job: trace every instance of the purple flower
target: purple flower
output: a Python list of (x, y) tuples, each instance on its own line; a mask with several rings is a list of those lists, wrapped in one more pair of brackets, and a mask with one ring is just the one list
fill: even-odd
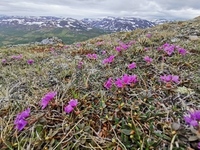
[(30, 59), (28, 61), (27, 59), (27, 63), (30, 65), (32, 65), (34, 62), (34, 60)]
[(15, 128), (19, 130), (20, 131), (27, 125), (27, 121), (23, 119), (19, 120), (15, 123)]
[(169, 56), (174, 52), (175, 48), (175, 46), (173, 45), (169, 45), (171, 46), (166, 46), (164, 49), (164, 50)]
[(71, 105), (67, 105), (64, 109), (65, 112), (69, 114), (69, 113), (73, 111), (74, 109)]
[(122, 51), (122, 47), (118, 46), (114, 49), (119, 52)]
[(12, 59), (16, 59), (17, 60), (22, 59), (23, 55), (21, 54), (19, 55), (15, 55), (11, 56)]
[(104, 87), (107, 89), (110, 89), (112, 86), (113, 81), (111, 77), (104, 83)]
[(97, 59), (97, 54), (87, 54), (87, 56), (86, 54), (87, 58), (92, 59)]
[(172, 82), (179, 83), (180, 81), (179, 80), (179, 76), (175, 75), (162, 75), (164, 76), (160, 76), (160, 79), (164, 82)]
[(185, 122), (190, 125), (193, 126), (194, 126), (194, 127), (199, 125), (200, 117), (200, 110), (198, 110), (194, 111), (188, 112), (190, 113), (184, 116), (184, 118)]
[(104, 49), (102, 52), (103, 55), (107, 53), (106, 52)]
[(174, 77), (173, 75), (171, 80), (176, 83), (179, 83), (179, 76), (175, 75)]
[(42, 98), (40, 106), (41, 104), (42, 108), (43, 109), (44, 109), (52, 99), (56, 96), (57, 92), (50, 92), (48, 93)]
[(27, 122), (25, 119), (30, 116), (30, 108), (26, 109), (26, 110), (22, 112), (17, 115), (15, 121), (14, 120), (15, 128), (18, 129), (20, 131), (26, 126)]
[(112, 55), (102, 61), (103, 65), (104, 64), (112, 63), (115, 57), (116, 56)]
[(137, 63), (133, 62), (132, 63), (128, 65), (128, 69), (132, 69), (136, 68), (136, 64)]
[(152, 36), (153, 35), (149, 33), (147, 34), (146, 35), (147, 38), (151, 38)]
[(137, 80), (137, 76), (136, 75), (133, 75), (129, 76), (130, 83), (135, 83), (139, 80)]
[(29, 117), (30, 113), (30, 108), (29, 108), (24, 111), (18, 114), (16, 118), (14, 123), (17, 123), (19, 120), (24, 119), (28, 117)]
[(124, 43), (120, 43), (120, 45), (123, 50), (127, 50), (129, 47), (130, 46)]
[(78, 62), (78, 67), (79, 69), (82, 68), (83, 64), (83, 62), (81, 61)]
[(73, 108), (77, 106), (78, 102), (78, 100), (76, 99), (71, 99), (68, 103), (72, 108), (73, 106)]
[(154, 60), (148, 56), (145, 56), (144, 59), (147, 63), (150, 63)]
[(2, 59), (2, 64), (5, 64), (7, 62), (6, 59)]
[(128, 85), (126, 84), (130, 84), (130, 76), (126, 74), (123, 75), (121, 81), (122, 79), (123, 84)]
[(178, 50), (179, 54), (184, 55), (188, 52), (183, 48), (178, 48)]
[(200, 150), (200, 142), (198, 142), (197, 148)]
[(124, 85), (122, 79), (118, 78), (117, 79), (115, 82), (115, 84), (118, 88), (122, 88)]

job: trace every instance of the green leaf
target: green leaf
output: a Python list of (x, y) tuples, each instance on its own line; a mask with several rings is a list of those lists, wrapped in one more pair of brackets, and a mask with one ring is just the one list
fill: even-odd
[(130, 134), (132, 130), (125, 129), (121, 129), (121, 132), (125, 134), (126, 135), (130, 135)]

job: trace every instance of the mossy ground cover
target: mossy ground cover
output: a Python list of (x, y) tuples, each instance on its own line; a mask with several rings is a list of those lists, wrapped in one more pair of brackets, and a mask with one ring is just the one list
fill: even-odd
[[(173, 39), (181, 29), (200, 24), (198, 22), (184, 22), (179, 24), (175, 23), (158, 26), (154, 28), (124, 33), (117, 33), (103, 36), (80, 43), (59, 47), (54, 46), (22, 47), (1, 49), (0, 54), (1, 63), (0, 84), (0, 149), (35, 149), (39, 150), (44, 149), (52, 150), (67, 149), (109, 149), (124, 150), (147, 149), (178, 150), (187, 148), (194, 149), (198, 147), (199, 137), (199, 127), (190, 127), (184, 120), (184, 115), (193, 110), (199, 110), (200, 92), (200, 56), (200, 44), (199, 40), (192, 41), (188, 39), (182, 38), (172, 43)], [(16, 127), (14, 123), (17, 115), (30, 107), (30, 115), (24, 119), (28, 122), (20, 132)], [(46, 108), (42, 109), (41, 104), (41, 100), (45, 94), (52, 91), (56, 91), (56, 95), (48, 104)], [(78, 103), (71, 113), (66, 113), (64, 109), (71, 99), (77, 99)], [(119, 82), (125, 75), (136, 75), (138, 80), (123, 82), (121, 88)], [(167, 81), (160, 80), (163, 75), (171, 75), (178, 76), (178, 82), (174, 82), (175, 79)], [(174, 51), (169, 55), (170, 50), (163, 46), (166, 42), (170, 46), (174, 47)], [(135, 61), (136, 67), (131, 69), (127, 66)], [(114, 56), (114, 59), (103, 63), (110, 55)], [(153, 59), (149, 62), (144, 60), (145, 55)], [(180, 48), (186, 49), (186, 54), (181, 53)], [(107, 82), (109, 78), (113, 78), (110, 86)], [(30, 59), (35, 61), (31, 64), (26, 62)]]

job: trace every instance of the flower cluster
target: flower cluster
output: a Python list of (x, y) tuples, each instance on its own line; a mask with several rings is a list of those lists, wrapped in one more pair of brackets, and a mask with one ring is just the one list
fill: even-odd
[(77, 66), (79, 69), (82, 68), (83, 64), (83, 61), (79, 61)]
[(170, 57), (175, 51), (176, 50), (177, 50), (179, 54), (184, 55), (188, 52), (183, 48), (182, 47), (173, 45), (173, 44), (166, 43), (164, 44), (160, 47), (158, 47), (158, 50), (162, 50), (163, 49)]
[(102, 61), (103, 65), (104, 64), (112, 63), (115, 57), (116, 56), (112, 55)]
[(50, 92), (48, 93), (42, 98), (40, 106), (41, 104), (42, 108), (42, 109), (46, 108), (46, 107), (51, 100), (56, 96), (57, 92)]
[(133, 62), (132, 63), (128, 65), (128, 69), (131, 69), (129, 70), (136, 68), (136, 64), (137, 63)]
[(7, 62), (6, 59), (2, 59), (1, 63), (2, 61), (2, 64), (5, 64)]
[(165, 83), (169, 82), (173, 82), (177, 83), (181, 82), (179, 80), (179, 76), (175, 75), (162, 75), (164, 76), (160, 76), (161, 81), (165, 82)]
[(121, 78), (117, 78), (115, 82), (115, 84), (118, 88), (122, 88), (126, 85), (131, 85), (129, 84), (136, 83), (138, 81), (137, 78), (137, 76), (135, 75), (130, 75), (124, 74)]
[(186, 114), (184, 117), (185, 122), (191, 126), (195, 127), (199, 126), (200, 116), (200, 110), (197, 110), (189, 112), (189, 114)]
[(149, 33), (147, 34), (146, 35), (147, 38), (151, 38), (152, 36), (153, 35)]
[(97, 59), (97, 54), (87, 54), (86, 57), (90, 59)]
[(22, 59), (23, 55), (21, 54), (17, 55), (14, 55), (10, 57), (13, 59), (18, 60)]
[(28, 61), (27, 59), (27, 63), (30, 65), (31, 65), (35, 62), (34, 61), (33, 59), (29, 59)]
[(28, 116), (29, 118), (30, 112), (30, 108), (29, 108), (24, 111), (18, 114), (14, 122), (15, 126), (15, 128), (19, 130), (20, 131), (27, 125), (27, 121), (25, 120)]
[(130, 44), (126, 44), (122, 42), (118, 45), (120, 46), (115, 47), (115, 50), (119, 52), (121, 52), (123, 50), (127, 50), (131, 45)]
[(75, 109), (73, 108), (76, 107), (78, 103), (78, 100), (76, 99), (71, 99), (68, 103), (68, 104), (64, 109), (65, 112), (69, 114), (71, 112)]
[(113, 79), (110, 77), (104, 84), (104, 86), (106, 89), (110, 89), (112, 87)]
[(149, 64), (154, 60), (148, 56), (146, 56), (145, 55), (144, 60)]

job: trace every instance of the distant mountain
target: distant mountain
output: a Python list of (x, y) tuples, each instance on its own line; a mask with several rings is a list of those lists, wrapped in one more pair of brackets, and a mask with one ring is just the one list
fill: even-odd
[(175, 21), (174, 20), (160, 19), (151, 19), (153, 20), (149, 20), (157, 25), (167, 23)]
[(10, 16), (0, 16), (0, 26), (11, 26), (20, 27), (31, 26), (37, 28), (66, 28), (77, 31), (89, 30), (91, 29), (88, 25), (81, 21), (76, 19), (70, 18), (62, 18), (47, 16), (42, 16), (38, 17), (32, 16), (28, 17)]
[(156, 25), (154, 24), (156, 23), (150, 22), (150, 21), (138, 18), (130, 17), (105, 17), (107, 18), (91, 19), (86, 18), (82, 20), (82, 21), (86, 23), (90, 26), (96, 28), (102, 29), (106, 31), (118, 32), (121, 31), (130, 31), (134, 30), (138, 28), (148, 28)]
[(67, 28), (71, 30), (78, 31), (86, 31), (90, 30), (94, 28), (99, 29), (106, 31), (113, 32), (125, 31), (129, 31), (134, 30), (138, 28), (147, 28), (157, 25), (155, 24), (157, 23), (146, 20), (138, 18), (130, 17), (109, 17), (93, 19), (87, 18), (80, 20), (79, 20), (72, 18), (63, 18), (47, 16), (42, 16), (38, 17), (32, 16), (28, 17), (16, 16), (0, 16), (0, 26), (10, 26), (21, 27), (25, 27), (29, 26), (37, 28)]
[(36, 41), (40, 42), (43, 39), (55, 36), (63, 40), (64, 43), (69, 44), (86, 40), (90, 38), (96, 37), (100, 35), (115, 32), (126, 31), (130, 31), (134, 30), (138, 28), (143, 28), (141, 29), (152, 27), (164, 20), (158, 22), (158, 20), (150, 21), (138, 18), (130, 17), (113, 17), (97, 18), (93, 19), (89, 18), (85, 18), (81, 20), (79, 20), (72, 18), (64, 18), (49, 16), (38, 16), (40, 17), (32, 16), (12, 16), (0, 15), (0, 46), (6, 45), (19, 44), (23, 44)]

